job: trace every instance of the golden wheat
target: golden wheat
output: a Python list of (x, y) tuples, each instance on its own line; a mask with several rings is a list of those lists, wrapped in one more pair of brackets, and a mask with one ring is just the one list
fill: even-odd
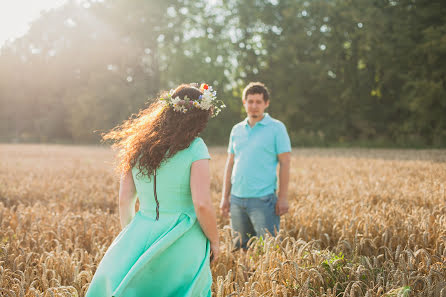
[[(232, 251), (229, 219), (218, 217), (222, 244), (222, 255), (212, 266), (214, 281), (212, 288), (213, 296), (312, 296), (446, 296), (446, 150), (419, 151), (347, 149), (295, 149), (292, 158), (290, 188), (290, 213), (282, 218), (280, 234), (276, 237), (251, 238), (248, 251)], [(78, 296), (83, 297), (99, 262), (113, 239), (120, 232), (117, 208), (118, 178), (113, 170), (113, 152), (107, 148), (46, 145), (0, 145), (0, 296)], [(212, 200), (217, 208), (221, 192), (221, 184), (225, 159), (224, 148), (211, 149)]]

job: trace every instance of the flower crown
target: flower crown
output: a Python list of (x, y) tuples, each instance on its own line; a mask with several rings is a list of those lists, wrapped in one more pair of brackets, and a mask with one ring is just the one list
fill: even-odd
[(208, 110), (213, 106), (213, 117), (217, 116), (221, 109), (226, 107), (222, 101), (216, 99), (216, 91), (213, 91), (212, 86), (202, 83), (199, 89), (203, 94), (199, 96), (198, 100), (192, 100), (185, 96), (184, 95), (184, 99), (180, 99), (177, 95), (174, 99), (172, 96), (176, 90), (172, 90), (167, 94), (166, 98), (160, 98), (165, 104), (172, 107), (176, 111), (185, 113), (193, 107), (204, 110)]

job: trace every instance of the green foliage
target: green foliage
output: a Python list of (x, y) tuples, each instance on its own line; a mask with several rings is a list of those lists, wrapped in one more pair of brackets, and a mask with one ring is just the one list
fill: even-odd
[(218, 2), (175, 0), (110, 0), (94, 2), (87, 10), (72, 0), (58, 10), (46, 12), (32, 24), (30, 31), (23, 37), (2, 47), (0, 53), (0, 140), (15, 141), (59, 141), (96, 143), (102, 132), (108, 130), (142, 108), (162, 91), (184, 82), (206, 82), (211, 84), (228, 107), (218, 118), (211, 120), (203, 135), (208, 143), (226, 145), (231, 127), (245, 116), (240, 99), (243, 87), (250, 81), (262, 81), (269, 87), (271, 94), (270, 114), (284, 122), (295, 146), (361, 145), (383, 146), (446, 147), (446, 6), (439, 0), (399, 1), (335, 0), (222, 1)]
[(403, 287), (395, 289), (393, 289), (385, 294), (384, 293), (384, 297), (408, 297), (410, 296), (411, 288), (408, 286), (403, 286)]
[(340, 292), (343, 292), (345, 288), (338, 287), (334, 288), (336, 284), (345, 282), (348, 278), (343, 268), (348, 265), (352, 265), (344, 258), (344, 254), (341, 252), (337, 254), (331, 252), (327, 252), (324, 259), (320, 265), (324, 268), (325, 272), (325, 281), (329, 287), (334, 289)]

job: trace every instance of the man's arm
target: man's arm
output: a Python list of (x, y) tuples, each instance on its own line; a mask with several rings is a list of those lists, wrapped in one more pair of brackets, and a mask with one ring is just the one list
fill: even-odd
[(280, 216), (288, 212), (289, 207), (288, 202), (288, 190), (290, 170), (290, 158), (291, 152), (286, 152), (278, 155), (280, 169), (279, 167), (279, 181), (278, 200), (276, 204), (276, 214)]
[(222, 197), (220, 205), (220, 209), (223, 216), (226, 217), (228, 216), (230, 208), (230, 204), (231, 182), (231, 178), (234, 161), (234, 154), (230, 153), (228, 153), (225, 169), (223, 181), (222, 193)]

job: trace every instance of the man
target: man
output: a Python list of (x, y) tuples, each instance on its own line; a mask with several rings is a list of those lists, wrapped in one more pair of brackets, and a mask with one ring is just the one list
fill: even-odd
[[(280, 216), (288, 212), (288, 203), (287, 196), (289, 179), (290, 157), (291, 147), (289, 137), (283, 123), (269, 116), (265, 111), (270, 103), (268, 89), (261, 82), (250, 82), (244, 90), (242, 97), (243, 105), (247, 114), (247, 118), (234, 126), (231, 132), (228, 149), (228, 155), (225, 170), (220, 208), (223, 216), (227, 216), (231, 212), (231, 223), (233, 231), (239, 233), (240, 237), (236, 242), (236, 247), (246, 249), (249, 236), (265, 236), (267, 231), (273, 235), (279, 231)], [(277, 180), (277, 164), (279, 164), (279, 187), (276, 196)]]

